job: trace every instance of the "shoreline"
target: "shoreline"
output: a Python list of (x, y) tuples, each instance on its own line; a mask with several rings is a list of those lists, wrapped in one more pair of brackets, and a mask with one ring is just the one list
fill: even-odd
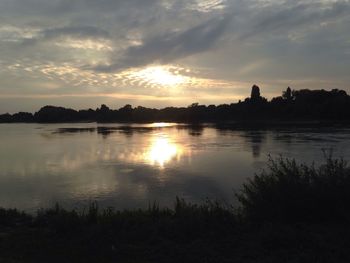
[(256, 175), (245, 183), (236, 197), (241, 205), (233, 206), (210, 200), (200, 204), (187, 203), (184, 199), (177, 198), (173, 208), (160, 208), (157, 203), (150, 204), (147, 209), (129, 210), (99, 209), (97, 202), (92, 202), (87, 210), (80, 212), (65, 209), (57, 205), (52, 208), (39, 210), (34, 216), (12, 209), (0, 209), (0, 262), (164, 262), (235, 262), (262, 263), (328, 262), (349, 262), (350, 228), (350, 169), (343, 159), (332, 159), (330, 155), (320, 167), (301, 165), (292, 160), (282, 158), (270, 159), (267, 172)]

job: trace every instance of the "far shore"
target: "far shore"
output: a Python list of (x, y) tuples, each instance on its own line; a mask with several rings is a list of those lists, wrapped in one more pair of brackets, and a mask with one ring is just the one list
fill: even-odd
[(243, 101), (235, 103), (216, 105), (201, 105), (198, 103), (194, 103), (186, 107), (168, 107), (160, 109), (152, 108), (148, 108), (141, 106), (134, 107), (128, 104), (118, 109), (112, 109), (103, 103), (99, 108), (78, 110), (50, 105), (45, 106), (35, 113), (24, 112), (20, 112), (13, 114), (6, 113), (0, 115), (0, 123), (58, 123), (87, 122), (110, 123), (138, 123), (171, 122), (193, 124), (198, 124), (209, 123), (254, 126), (299, 125), (321, 125), (346, 124), (350, 123), (350, 96), (343, 90), (334, 89), (330, 91), (322, 90), (311, 90), (305, 89), (292, 91), (289, 87), (280, 96), (273, 98), (269, 101), (260, 94), (260, 90), (258, 86), (254, 85), (251, 92), (251, 96)]

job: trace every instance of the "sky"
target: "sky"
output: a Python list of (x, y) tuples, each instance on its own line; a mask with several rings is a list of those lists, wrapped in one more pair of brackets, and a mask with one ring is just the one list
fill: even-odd
[(342, 89), (350, 93), (350, 0), (342, 0), (157, 0), (0, 0), (0, 113), (23, 111), (35, 112), (44, 105), (54, 105), (78, 109), (95, 108), (104, 103), (115, 109), (127, 104), (159, 108), (167, 106), (187, 106), (195, 102), (202, 104), (213, 104), (232, 103), (249, 96), (252, 84), (260, 85), (262, 95), (268, 98), (278, 96), (289, 86), (293, 89)]

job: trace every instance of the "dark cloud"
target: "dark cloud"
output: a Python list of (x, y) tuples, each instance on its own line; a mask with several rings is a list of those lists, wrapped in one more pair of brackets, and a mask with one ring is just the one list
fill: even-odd
[(304, 29), (311, 26), (318, 25), (323, 22), (335, 19), (339, 19), (344, 16), (348, 16), (350, 11), (350, 6), (348, 2), (333, 2), (325, 6), (321, 3), (307, 2), (292, 1), (289, 3), (274, 7), (266, 7), (261, 10), (252, 10), (248, 25), (251, 24), (248, 28), (247, 32), (242, 32), (240, 35), (241, 41), (249, 37), (261, 37), (271, 33), (278, 33), (284, 35), (292, 30), (299, 29)]
[(47, 29), (42, 32), (44, 38), (55, 38), (61, 36), (73, 36), (79, 38), (106, 38), (106, 39), (110, 38), (110, 36), (108, 32), (100, 28), (95, 27), (91, 26), (81, 26), (77, 27), (73, 26), (74, 27), (67, 27), (53, 28)]
[(62, 27), (45, 29), (39, 32), (36, 37), (22, 39), (21, 47), (32, 46), (38, 43), (42, 43), (44, 41), (50, 40), (62, 37), (70, 37), (78, 39), (110, 39), (110, 35), (109, 32), (99, 28), (91, 26), (74, 26), (70, 27), (69, 26), (65, 27)]
[(153, 5), (163, 1), (159, 0), (101, 0), (97, 1), (93, 0), (52, 0), (48, 1), (44, 0), (28, 0), (24, 1), (20, 0), (2, 0), (0, 4), (1, 10), (2, 8), (2, 13), (6, 13), (17, 16), (18, 15), (39, 15), (42, 17), (54, 14), (55, 15), (60, 15), (70, 13), (75, 13), (75, 15), (84, 12), (89, 12), (89, 10), (106, 12), (114, 12), (119, 9), (126, 8), (133, 8), (138, 7), (141, 9), (145, 7), (153, 6)]
[(220, 38), (224, 32), (231, 18), (225, 18), (219, 19), (215, 18), (215, 19), (210, 20), (182, 32), (171, 32), (148, 39), (144, 40), (143, 45), (129, 47), (123, 54), (121, 58), (115, 63), (105, 66), (99, 66), (94, 69), (101, 71), (109, 71), (118, 70), (130, 67), (138, 67), (157, 62), (158, 63), (170, 63), (176, 60), (192, 55), (209, 50)]

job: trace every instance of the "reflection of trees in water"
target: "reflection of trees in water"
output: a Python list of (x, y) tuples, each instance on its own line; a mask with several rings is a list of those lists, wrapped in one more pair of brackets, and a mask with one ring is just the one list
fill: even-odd
[(59, 128), (55, 131), (52, 133), (57, 134), (61, 134), (78, 133), (91, 132), (95, 132), (96, 130), (96, 129), (92, 127), (93, 128), (87, 128), (83, 127), (85, 128)]
[(261, 153), (262, 145), (266, 140), (267, 132), (265, 131), (251, 130), (239, 130), (232, 128), (227, 127), (223, 128), (223, 127), (220, 128), (216, 127), (216, 128), (218, 132), (221, 136), (226, 136), (231, 135), (238, 136), (243, 139), (244, 146), (245, 145), (246, 145), (251, 148), (252, 154), (254, 158), (256, 158), (260, 157)]
[(267, 132), (265, 131), (244, 131), (241, 136), (244, 140), (245, 144), (249, 146), (250, 147), (252, 152), (253, 158), (257, 158), (260, 157), (262, 148), (262, 146), (265, 142), (266, 140)]
[(97, 132), (103, 136), (105, 138), (106, 138), (113, 133), (115, 133), (117, 132), (126, 136), (129, 137), (133, 136), (136, 132), (136, 134), (144, 133), (148, 133), (154, 130), (156, 128), (148, 127), (138, 127), (126, 126), (122, 126), (120, 127), (98, 127)]
[(176, 127), (178, 131), (179, 130), (186, 130), (190, 136), (202, 136), (203, 132), (205, 127), (203, 125), (199, 124), (194, 124), (190, 125), (181, 125)]
[(109, 137), (110, 135), (114, 133), (118, 133), (123, 134), (129, 137), (133, 135), (135, 133), (146, 133), (151, 132), (156, 129), (158, 129), (159, 128), (149, 127), (138, 127), (126, 126), (112, 127), (100, 126), (96, 128), (60, 128), (54, 131), (53, 134), (67, 134), (84, 133), (88, 133), (97, 132), (97, 134), (102, 135), (104, 139), (105, 138)]
[(197, 126), (189, 126), (188, 129), (188, 134), (192, 136), (201, 136), (203, 133), (204, 127), (199, 125)]
[(106, 139), (110, 136), (110, 134), (114, 133), (116, 131), (112, 128), (104, 127), (98, 127), (97, 129), (97, 133), (101, 135), (102, 135), (103, 138)]
[[(129, 138), (135, 134), (141, 134), (148, 133), (152, 132), (156, 130), (171, 129), (174, 127), (172, 126), (148, 127), (139, 127), (131, 126), (125, 125), (127, 126), (119, 126), (115, 127), (101, 126), (90, 128), (60, 128), (54, 131), (52, 134), (64, 134), (87, 133), (91, 133), (95, 132), (100, 135), (101, 135), (105, 138), (109, 137), (112, 133), (117, 133), (125, 135)], [(202, 136), (205, 126), (199, 124), (197, 125), (180, 125), (176, 126), (176, 130), (186, 130), (190, 136)]]
[(282, 142), (283, 143), (287, 145), (287, 146), (292, 144), (292, 142), (294, 142), (297, 135), (296, 136), (295, 132), (289, 131), (278, 131), (280, 132), (275, 132), (273, 137), (274, 141)]

